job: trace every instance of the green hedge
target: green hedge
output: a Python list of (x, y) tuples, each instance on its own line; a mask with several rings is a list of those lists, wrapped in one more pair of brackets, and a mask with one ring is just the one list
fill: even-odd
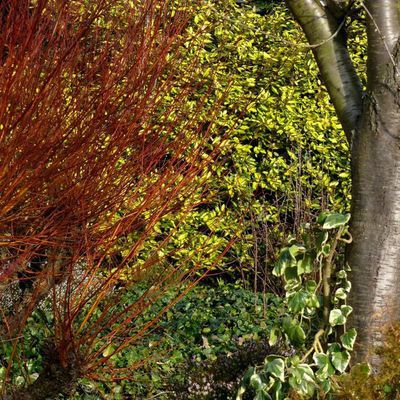
[[(178, 265), (200, 263), (206, 268), (212, 265), (219, 253), (214, 249), (219, 245), (224, 246), (233, 235), (239, 238), (220, 267), (234, 278), (241, 277), (241, 272), (253, 269), (256, 263), (265, 265), (274, 260), (283, 237), (289, 232), (299, 232), (302, 224), (311, 221), (324, 209), (340, 212), (349, 211), (350, 189), (350, 168), (348, 144), (320, 78), (311, 50), (307, 46), (301, 32), (282, 2), (266, 2), (263, 9), (258, 2), (242, 2), (240, 7), (230, 0), (208, 2), (195, 18), (193, 24), (208, 27), (203, 36), (198, 38), (198, 45), (186, 48), (189, 60), (197, 57), (199, 64), (196, 74), (206, 79), (212, 79), (215, 89), (209, 95), (209, 102), (214, 102), (221, 96), (225, 96), (213, 128), (214, 136), (210, 149), (218, 145), (221, 151), (219, 160), (203, 173), (207, 176), (208, 198), (192, 198), (193, 203), (200, 202), (183, 221), (182, 215), (169, 216), (157, 225), (154, 240), (147, 243), (142, 262), (146, 260), (150, 251), (174, 228), (177, 232), (163, 254), (175, 253), (167, 259), (167, 264)], [(356, 65), (364, 65), (360, 61), (365, 55), (366, 39), (359, 22), (352, 22), (351, 41)]]

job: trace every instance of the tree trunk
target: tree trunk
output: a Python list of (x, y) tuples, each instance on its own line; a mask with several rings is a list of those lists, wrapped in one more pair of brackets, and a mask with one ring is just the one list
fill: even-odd
[(378, 365), (378, 358), (369, 353), (373, 346), (379, 345), (382, 340), (382, 328), (392, 321), (400, 320), (400, 108), (399, 77), (395, 67), (390, 63), (385, 65), (380, 72), (380, 82), (371, 86), (366, 97), (361, 125), (352, 147), (352, 218), (351, 227), (353, 242), (348, 250), (348, 261), (352, 269), (351, 280), (353, 287), (350, 298), (350, 303), (354, 309), (351, 322), (359, 332), (356, 361), (369, 360), (373, 364)]
[(352, 217), (351, 228), (354, 242), (348, 250), (348, 261), (353, 270), (351, 276), (353, 287), (349, 301), (354, 309), (350, 322), (359, 331), (354, 361), (369, 361), (375, 368), (379, 367), (379, 357), (372, 353), (373, 348), (382, 343), (384, 327), (400, 318), (400, 99), (399, 87), (400, 79), (398, 68), (399, 62), (399, 49), (400, 17), (398, 0), (368, 0), (363, 4), (367, 15), (368, 57), (367, 70), (368, 83), (360, 126), (352, 144)]
[(382, 342), (382, 328), (389, 323), (400, 319), (400, 95), (399, 91), (400, 77), (399, 67), (400, 7), (398, 0), (365, 0), (362, 5), (367, 17), (368, 55), (367, 73), (368, 79), (367, 91), (363, 102), (359, 81), (353, 68), (346, 44), (345, 17), (354, 2), (345, 0), (286, 0), (287, 4), (303, 29), (312, 48), (320, 70), (336, 111), (351, 145), (352, 169), (352, 213), (351, 230), (354, 240), (348, 250), (347, 259), (352, 269), (351, 280), (353, 287), (349, 300), (354, 310), (349, 323), (359, 331), (355, 356), (356, 361), (370, 361), (374, 367), (379, 365), (379, 359), (369, 352)]

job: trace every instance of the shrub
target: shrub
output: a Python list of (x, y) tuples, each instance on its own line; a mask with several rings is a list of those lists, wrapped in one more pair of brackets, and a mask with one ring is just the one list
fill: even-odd
[[(83, 376), (116, 378), (126, 372), (115, 367), (111, 357), (135, 341), (154, 321), (136, 325), (137, 317), (173, 284), (192, 275), (199, 266), (192, 265), (190, 269), (164, 268), (159, 249), (170, 239), (166, 237), (141, 265), (136, 263), (141, 247), (161, 218), (172, 211), (181, 210), (180, 219), (193, 207), (187, 199), (205, 183), (199, 174), (218, 152), (215, 148), (203, 156), (218, 105), (205, 103), (212, 82), (196, 75), (195, 59), (185, 57), (186, 74), (179, 78), (182, 45), (192, 40), (201, 45), (202, 30), (186, 30), (197, 1), (76, 1), (72, 2), (7, 0), (0, 3), (0, 98), (0, 187), (0, 243), (2, 296), (8, 300), (1, 308), (1, 341), (11, 345), (8, 360), (3, 359), (3, 398), (8, 384), (21, 386), (14, 396), (20, 399), (51, 397), (72, 391), (78, 378)], [(51, 317), (46, 320), (47, 339), (41, 352), (42, 369), (38, 377), (24, 371), (24, 330), (32, 314), (45, 299), (50, 300)], [(139, 298), (118, 308), (128, 287), (153, 266), (159, 264), (158, 273)], [(132, 238), (128, 252), (116, 256), (115, 251), (129, 234)], [(22, 382), (10, 379), (14, 361), (21, 370)], [(202, 90), (193, 103), (191, 95), (200, 85)], [(201, 117), (207, 113), (207, 126)]]
[[(230, 282), (242, 278), (259, 291), (268, 289), (281, 290), (270, 278), (270, 265), (274, 264), (283, 240), (289, 233), (300, 234), (302, 224), (312, 222), (321, 211), (328, 209), (339, 212), (349, 211), (350, 168), (347, 142), (324, 87), (318, 81), (318, 70), (309, 48), (302, 44), (302, 34), (281, 2), (268, 2), (263, 16), (256, 11), (260, 2), (244, 1), (239, 8), (234, 1), (211, 1), (194, 17), (193, 26), (210, 25), (210, 31), (206, 33), (206, 45), (197, 52), (203, 78), (209, 77), (210, 65), (216, 65), (213, 77), (215, 90), (210, 93), (210, 101), (230, 87), (221, 107), (221, 113), (213, 127), (216, 137), (211, 144), (220, 146), (222, 155), (220, 163), (210, 168), (209, 195), (198, 202), (186, 222), (179, 227), (180, 233), (170, 243), (170, 251), (177, 247), (182, 250), (173, 253), (169, 260), (174, 265), (186, 257), (187, 251), (202, 242), (210, 231), (214, 231), (213, 242), (224, 241), (228, 233), (240, 234), (240, 238), (229, 252), (219, 272)], [(353, 53), (355, 65), (364, 65), (366, 41), (361, 24), (354, 20), (349, 34), (357, 38)], [(176, 226), (179, 215), (164, 219), (156, 224), (161, 236)], [(214, 259), (210, 251), (204, 265)], [(228, 136), (224, 134), (228, 130), (232, 133)], [(149, 242), (149, 248), (155, 245)]]
[[(162, 398), (171, 399), (189, 395), (190, 382), (202, 384), (203, 378), (207, 379), (213, 377), (212, 393), (221, 394), (226, 393), (227, 387), (235, 385), (248, 366), (257, 361), (260, 356), (255, 350), (261, 354), (268, 353), (270, 348), (267, 342), (272, 323), (277, 317), (277, 309), (281, 303), (280, 299), (270, 295), (264, 298), (242, 288), (238, 285), (226, 284), (221, 281), (216, 288), (201, 284), (193, 288), (185, 297), (172, 307), (146, 335), (117, 355), (113, 356), (114, 362), (121, 368), (131, 366), (146, 359), (146, 363), (131, 373), (130, 379), (114, 382), (103, 382), (97, 385), (92, 381), (82, 381), (76, 398), (84, 398), (89, 394), (101, 393), (105, 397), (112, 399), (135, 398), (145, 398), (155, 396)], [(142, 325), (149, 321), (176, 296), (175, 291), (171, 290), (139, 317), (138, 324)], [(141, 283), (142, 289), (138, 290), (140, 285), (133, 288), (125, 295), (132, 299), (140, 295), (145, 286)]]

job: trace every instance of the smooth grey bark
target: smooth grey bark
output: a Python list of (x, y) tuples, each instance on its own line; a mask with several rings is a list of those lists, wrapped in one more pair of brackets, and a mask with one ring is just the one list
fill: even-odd
[(374, 90), (376, 85), (379, 85), (381, 80), (384, 80), (386, 75), (386, 66), (392, 63), (393, 59), (393, 52), (398, 40), (399, 34), (400, 19), (399, 10), (400, 5), (398, 0), (367, 0), (364, 6), (367, 13), (368, 58), (368, 86), (369, 90)]
[(378, 358), (370, 353), (371, 347), (382, 342), (382, 328), (389, 322), (400, 319), (400, 110), (399, 75), (397, 70), (398, 56), (397, 46), (400, 28), (399, 13), (399, 2), (395, 0), (370, 0), (364, 4), (370, 14), (367, 19), (368, 49), (368, 87), (365, 99), (361, 125), (352, 146), (352, 217), (351, 228), (354, 240), (348, 251), (348, 261), (352, 268), (351, 280), (353, 285), (350, 302), (354, 309), (351, 322), (359, 331), (356, 361), (369, 360), (374, 366), (379, 364)]
[[(351, 230), (353, 242), (348, 249), (347, 259), (352, 269), (351, 278), (353, 287), (349, 301), (354, 309), (350, 323), (359, 331), (354, 361), (369, 361), (375, 366), (379, 366), (379, 359), (370, 353), (371, 347), (382, 342), (382, 329), (388, 322), (400, 320), (400, 90), (400, 76), (398, 68), (400, 61), (399, 35), (400, 31), (400, 0), (368, 0), (363, 4), (367, 15), (368, 55), (368, 77), (367, 92), (362, 95), (359, 86), (359, 80), (352, 68), (345, 42), (345, 33), (332, 37), (330, 47), (326, 44), (314, 49), (314, 54), (335, 108), (350, 141), (352, 162), (352, 211)], [(342, 0), (327, 0), (323, 3), (317, 0), (287, 0), (288, 5), (303, 29), (310, 44), (314, 44), (335, 31), (342, 18)]]
[[(400, 125), (388, 127), (385, 123), (387, 116), (392, 114), (395, 107), (400, 116), (399, 97), (393, 98), (392, 94), (388, 93), (389, 97), (393, 99), (393, 106), (386, 112), (376, 97), (371, 95), (365, 103), (365, 110), (360, 131), (353, 144), (352, 159), (353, 174), (351, 231), (353, 236), (353, 242), (348, 250), (348, 261), (352, 269), (351, 280), (353, 287), (349, 300), (354, 310), (351, 323), (358, 331), (356, 361), (362, 361), (368, 358), (374, 364), (378, 364), (369, 353), (373, 345), (381, 344), (382, 330), (386, 323), (400, 319), (400, 152)], [(385, 107), (388, 107), (388, 102), (385, 98)]]

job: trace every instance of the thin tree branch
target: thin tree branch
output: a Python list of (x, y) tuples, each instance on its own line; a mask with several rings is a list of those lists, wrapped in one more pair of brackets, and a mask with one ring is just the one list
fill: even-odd
[(334, 17), (327, 8), (320, 3), (314, 0), (287, 0), (287, 3), (294, 16), (304, 31), (318, 64), (321, 74), (339, 118), (346, 133), (349, 142), (351, 142), (352, 136), (356, 129), (362, 106), (362, 85), (353, 65), (349, 55), (346, 43), (346, 37), (344, 29), (340, 29), (342, 20)]
[(324, 40), (319, 43), (311, 45), (306, 46), (311, 49), (319, 47), (335, 38), (340, 32), (343, 27), (345, 23), (345, 22), (344, 18), (343, 20), (334, 33), (328, 38)]

